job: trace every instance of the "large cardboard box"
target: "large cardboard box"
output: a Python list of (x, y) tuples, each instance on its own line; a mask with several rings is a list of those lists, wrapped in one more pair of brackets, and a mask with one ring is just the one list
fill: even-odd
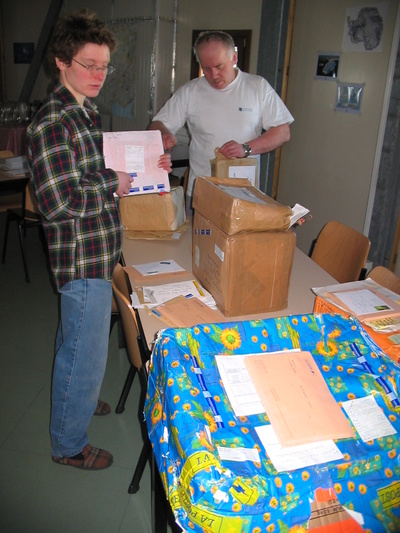
[(193, 226), (193, 273), (204, 287), (212, 294), (218, 307), (225, 316), (235, 316), (275, 311), (287, 308), (290, 277), (296, 240), (295, 235), (291, 230), (283, 232), (257, 232), (228, 235), (196, 211)]
[(247, 178), (253, 187), (259, 187), (259, 171), (258, 158), (254, 157), (244, 158), (233, 158), (229, 159), (224, 156), (216, 148), (215, 153), (215, 159), (210, 160), (211, 170), (211, 177), (232, 178)]
[(159, 194), (151, 194), (132, 196), (127, 196), (120, 199), (120, 213), (122, 222), (124, 229), (139, 231), (175, 231), (186, 221), (186, 217), (183, 187), (179, 186), (172, 189), (169, 193)]
[(245, 231), (280, 231), (289, 229), (292, 212), (291, 208), (280, 204), (256, 188), (251, 186), (247, 179), (239, 179), (203, 177), (198, 177), (195, 182), (193, 198), (193, 208), (230, 236)]

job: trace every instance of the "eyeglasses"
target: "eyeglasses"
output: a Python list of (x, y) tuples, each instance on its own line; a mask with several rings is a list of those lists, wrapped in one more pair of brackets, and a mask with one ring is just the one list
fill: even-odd
[(110, 75), (116, 70), (113, 66), (109, 65), (104, 67), (99, 67), (96, 65), (87, 66), (73, 58), (71, 59), (86, 69), (88, 73), (92, 75), (96, 74), (101, 70), (102, 72), (105, 76)]

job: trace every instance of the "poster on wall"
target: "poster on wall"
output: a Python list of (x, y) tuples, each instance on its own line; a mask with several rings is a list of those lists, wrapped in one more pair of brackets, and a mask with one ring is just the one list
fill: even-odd
[(342, 48), (342, 52), (380, 52), (382, 49), (382, 38), (386, 22), (388, 3), (377, 3), (366, 7), (351, 7), (347, 8)]
[(361, 104), (362, 96), (364, 88), (364, 84), (354, 83), (337, 83), (337, 93), (336, 98), (335, 111), (338, 111), (355, 114), (360, 114), (361, 110)]
[(315, 79), (333, 81), (337, 80), (338, 75), (338, 71), (340, 59), (340, 53), (336, 52), (318, 52)]

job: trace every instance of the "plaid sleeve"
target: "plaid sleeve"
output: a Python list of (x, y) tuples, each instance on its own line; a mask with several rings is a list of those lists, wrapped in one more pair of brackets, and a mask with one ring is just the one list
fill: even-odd
[(28, 149), (30, 169), (40, 210), (47, 220), (65, 220), (65, 219), (96, 216), (102, 211), (104, 204), (118, 187), (118, 178), (115, 172), (109, 169), (104, 169), (103, 158), (90, 136), (89, 131), (86, 138), (82, 132), (72, 132), (61, 122), (46, 122), (39, 125), (34, 133), (30, 138)]

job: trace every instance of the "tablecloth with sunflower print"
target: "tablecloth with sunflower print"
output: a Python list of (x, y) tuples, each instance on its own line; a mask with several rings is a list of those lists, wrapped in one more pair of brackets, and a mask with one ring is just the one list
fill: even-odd
[[(387, 357), (365, 332), (356, 319), (328, 314), (306, 314), (264, 320), (220, 323), (162, 330), (156, 339), (149, 371), (148, 387), (144, 411), (149, 435), (164, 487), (178, 524), (186, 531), (221, 533), (296, 532), (309, 531), (316, 493), (323, 489), (333, 494), (341, 511), (361, 530), (373, 533), (400, 531), (400, 475), (399, 452), (400, 415), (398, 396), (400, 388), (399, 365)], [(331, 392), (338, 403), (371, 395), (396, 430), (396, 434), (364, 442), (358, 437), (335, 441), (344, 459), (290, 471), (278, 473), (258, 438), (255, 428), (270, 424), (266, 413), (237, 418), (224, 391), (215, 357), (273, 352), (296, 348), (311, 352)], [(258, 449), (259, 462), (221, 460), (218, 447)], [(349, 528), (340, 531), (357, 531)]]

